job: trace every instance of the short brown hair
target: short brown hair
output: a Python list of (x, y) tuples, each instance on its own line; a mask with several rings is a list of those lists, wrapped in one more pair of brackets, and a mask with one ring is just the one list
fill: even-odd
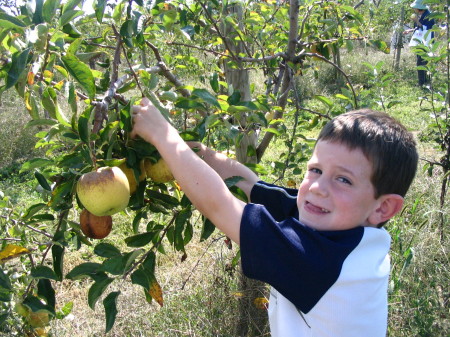
[(375, 190), (375, 198), (388, 194), (397, 194), (405, 197), (416, 173), (418, 162), (418, 156), (413, 135), (400, 123), (386, 113), (365, 109), (361, 109), (342, 114), (329, 121), (321, 131), (318, 137), (319, 140), (341, 143), (345, 145), (350, 149), (360, 149), (372, 164), (373, 168), (371, 180)]

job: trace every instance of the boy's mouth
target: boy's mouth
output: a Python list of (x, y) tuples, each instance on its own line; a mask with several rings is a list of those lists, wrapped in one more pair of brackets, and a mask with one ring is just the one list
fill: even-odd
[(315, 205), (307, 201), (305, 201), (305, 206), (306, 210), (312, 213), (319, 214), (331, 213), (330, 212), (330, 211), (326, 209)]

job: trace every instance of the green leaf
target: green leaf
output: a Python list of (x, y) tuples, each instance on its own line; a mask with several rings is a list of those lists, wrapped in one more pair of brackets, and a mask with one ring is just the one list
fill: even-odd
[(3, 270), (0, 265), (0, 301), (5, 302), (9, 302), (11, 299), (11, 295), (13, 291), (13, 290), (9, 277), (5, 274)]
[(101, 264), (97, 263), (90, 262), (86, 262), (79, 265), (73, 268), (66, 276), (67, 279), (75, 280), (80, 279), (84, 277), (91, 276), (91, 275), (96, 273), (101, 270), (102, 266)]
[(20, 52), (17, 52), (12, 55), (12, 61), (11, 66), (8, 72), (8, 76), (7, 77), (5, 86), (2, 90), (6, 90), (12, 87), (16, 84), (26, 67), (30, 51), (30, 47)]
[(214, 232), (216, 227), (214, 225), (209, 219), (203, 217), (204, 221), (201, 234), (200, 241), (203, 241), (209, 238), (212, 233)]
[(39, 120), (39, 111), (36, 99), (29, 91), (26, 91), (24, 97), (26, 104), (27, 111), (29, 112), (30, 116), (33, 120)]
[(124, 255), (124, 258), (123, 256), (125, 270), (127, 270), (139, 255), (140, 255), (145, 251), (142, 249), (138, 249)]
[(41, 158), (34, 158), (24, 163), (21, 168), (19, 172), (22, 173), (29, 170), (45, 166), (48, 166), (53, 165), (54, 162), (52, 160)]
[(49, 119), (37, 119), (35, 120), (30, 121), (25, 125), (25, 129), (26, 128), (37, 126), (53, 126), (57, 124), (57, 122), (53, 120)]
[(390, 52), (390, 49), (386, 42), (382, 40), (369, 40), (369, 44), (381, 51), (387, 54)]
[(55, 304), (56, 304), (55, 291), (53, 288), (50, 280), (46, 278), (42, 278), (44, 279), (39, 279), (38, 284), (38, 291), (37, 293), (40, 298), (44, 298), (45, 299), (47, 304), (51, 307), (53, 312), (54, 312)]
[(78, 120), (78, 129), (79, 135), (81, 140), (89, 145), (91, 132), (90, 125), (91, 118), (93, 107), (89, 107), (82, 113)]
[(219, 81), (218, 80), (218, 76), (217, 72), (214, 72), (210, 77), (210, 83), (211, 87), (215, 93), (219, 93), (220, 89)]
[(191, 215), (191, 211), (185, 209), (179, 212), (175, 220), (175, 246), (177, 250), (183, 250), (184, 248), (184, 240), (182, 235), (186, 225)]
[(335, 97), (338, 98), (345, 100), (350, 100), (349, 97), (346, 96), (341, 94), (336, 94)]
[(149, 289), (150, 284), (150, 280), (147, 274), (143, 269), (140, 268), (136, 270), (131, 274), (131, 278), (132, 284), (136, 284), (142, 286), (144, 289), (148, 291)]
[(120, 290), (115, 292), (111, 292), (103, 301), (104, 307), (105, 308), (106, 324), (105, 333), (109, 332), (113, 326), (114, 325), (117, 313), (117, 308), (116, 304), (117, 302), (117, 298), (120, 294)]
[(204, 101), (220, 109), (221, 108), (219, 103), (217, 99), (205, 89), (194, 89), (191, 94), (200, 98)]
[(152, 242), (151, 241), (155, 235), (155, 233), (153, 232), (148, 232), (140, 234), (139, 234), (132, 236), (126, 238), (125, 241), (128, 247), (140, 247), (144, 246), (150, 242)]
[(35, 177), (38, 181), (41, 187), (48, 191), (51, 191), (51, 188), (46, 179), (40, 172), (36, 170), (35, 173)]
[(39, 279), (45, 278), (46, 279), (58, 280), (57, 276), (51, 268), (47, 266), (41, 266), (43, 265), (39, 266), (38, 266), (32, 269), (30, 274), (32, 278)]
[(327, 97), (320, 95), (315, 95), (314, 98), (317, 99), (328, 106), (328, 107), (332, 107), (333, 105), (332, 99), (331, 101), (328, 97)]
[(4, 29), (16, 29), (23, 30), (27, 25), (22, 21), (18, 19), (3, 12), (0, 12), (0, 26)]
[(63, 14), (70, 10), (74, 10), (81, 2), (83, 0), (68, 0), (65, 4), (62, 9), (62, 12)]
[(146, 193), (149, 198), (153, 200), (158, 200), (164, 207), (168, 208), (172, 208), (178, 206), (179, 202), (178, 199), (170, 195), (152, 190), (147, 190)]
[(268, 128), (264, 130), (267, 132), (269, 132), (275, 134), (275, 135), (280, 136), (281, 134), (282, 133), (278, 130), (274, 128)]
[(63, 261), (65, 251), (64, 247), (60, 246), (61, 245), (54, 244), (52, 247), (52, 256), (53, 268), (58, 281), (62, 281), (63, 277)]
[(94, 253), (99, 256), (107, 258), (118, 257), (116, 256), (121, 256), (121, 254), (120, 250), (111, 244), (107, 243), (99, 243), (94, 249)]
[[(77, 96), (73, 80), (68, 83), (68, 89), (69, 93), (68, 97), (68, 101), (72, 111), (73, 115), (76, 115), (77, 113), (78, 108), (77, 101)], [(62, 68), (65, 72), (65, 69), (61, 67), (61, 70)]]
[(60, 0), (46, 0), (43, 6), (43, 17), (45, 21), (45, 22), (50, 23), (55, 15), (60, 3)]
[(95, 10), (95, 14), (98, 22), (101, 23), (103, 23), (102, 22), (107, 1), (105, 0), (95, 0), (93, 6)]
[(62, 27), (62, 31), (68, 35), (72, 38), (79, 38), (83, 35), (82, 34), (71, 22), (69, 22)]
[(124, 38), (128, 38), (132, 37), (133, 33), (133, 21), (131, 20), (126, 20), (122, 25), (120, 29), (120, 35)]
[(56, 318), (61, 319), (65, 318), (66, 317), (72, 312), (73, 306), (73, 302), (67, 302), (56, 314)]
[(0, 313), (0, 326), (2, 326), (6, 321), (10, 315), (10, 313), (8, 312), (4, 312)]
[(80, 61), (75, 55), (67, 53), (67, 54), (61, 57), (65, 67), (69, 72), (75, 79), (83, 88), (86, 92), (90, 99), (94, 98), (96, 90), (94, 77), (89, 67), (85, 64)]
[(26, 220), (30, 218), (40, 211), (42, 209), (48, 206), (44, 203), (37, 203), (39, 204), (35, 204), (29, 207), (23, 215), (21, 219)]
[(44, 22), (43, 13), (43, 0), (35, 0), (35, 10), (33, 16), (33, 24), (37, 25), (42, 23)]
[(84, 11), (80, 10), (75, 10), (71, 9), (64, 12), (59, 19), (59, 25), (62, 27), (74, 20), (75, 18), (84, 14)]
[(38, 214), (33, 216), (27, 223), (35, 222), (48, 221), (54, 221), (55, 218), (53, 214), (48, 214), (49, 213), (45, 214)]
[(118, 21), (121, 20), (124, 7), (125, 7), (125, 3), (123, 2), (120, 3), (114, 7), (114, 11), (113, 12), (112, 17), (114, 21)]
[(88, 303), (91, 309), (95, 311), (95, 305), (100, 296), (102, 295), (108, 286), (114, 279), (110, 278), (105, 275), (100, 279), (96, 280), (92, 285), (89, 290), (88, 295)]
[(224, 181), (227, 187), (229, 188), (236, 185), (239, 182), (243, 180), (244, 180), (244, 178), (240, 176), (231, 176), (233, 177), (226, 178)]
[(45, 304), (35, 296), (31, 295), (29, 295), (24, 299), (22, 303), (29, 308), (32, 312), (45, 311), (46, 311), (54, 315), (55, 315), (54, 307), (53, 309), (49, 304)]
[(141, 265), (141, 266), (147, 274), (154, 274), (156, 262), (156, 256), (154, 252), (150, 252), (145, 259)]
[(111, 258), (109, 258), (102, 263), (101, 267), (101, 271), (107, 272), (113, 275), (120, 275), (124, 272), (125, 268), (124, 264), (125, 264), (123, 255), (119, 255)]

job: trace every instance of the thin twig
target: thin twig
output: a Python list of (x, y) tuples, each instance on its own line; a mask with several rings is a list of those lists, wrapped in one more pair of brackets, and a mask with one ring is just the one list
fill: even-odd
[(196, 263), (193, 268), (192, 268), (190, 273), (183, 283), (181, 287), (181, 290), (185, 290), (184, 289), (187, 283), (191, 277), (198, 266), (200, 262), (211, 246), (218, 241), (224, 238), (226, 236), (221, 236), (211, 241), (204, 251), (203, 253), (198, 259)]
[(312, 53), (306, 52), (304, 53), (303, 53), (299, 56), (297, 56), (297, 59), (301, 58), (301, 56), (303, 56), (316, 57), (329, 64), (336, 68), (346, 79), (347, 80), (347, 84), (349, 85), (354, 97), (354, 106), (356, 110), (358, 108), (357, 97), (357, 96), (350, 79), (346, 73), (338, 66), (334, 63), (328, 60), (328, 59), (321, 55), (317, 53)]
[(122, 279), (126, 279), (130, 273), (146, 259), (151, 252), (158, 249), (162, 242), (168, 230), (173, 224), (176, 219), (178, 212), (174, 212), (174, 214), (172, 218), (162, 232), (162, 234), (160, 238), (157, 243), (152, 246), (139, 260), (132, 264), (132, 265), (128, 270), (123, 276)]

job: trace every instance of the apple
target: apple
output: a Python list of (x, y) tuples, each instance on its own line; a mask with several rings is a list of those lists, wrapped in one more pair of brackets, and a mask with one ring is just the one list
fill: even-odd
[(50, 321), (50, 317), (48, 312), (44, 310), (41, 310), (34, 312), (27, 306), (20, 302), (15, 304), (15, 311), (21, 316), (22, 316), (29, 325), (34, 328), (34, 332), (39, 336), (47, 336), (44, 327), (48, 326)]
[(110, 234), (112, 227), (112, 218), (110, 215), (104, 216), (97, 216), (91, 213), (87, 209), (83, 209), (80, 215), (80, 224), (82, 232), (88, 237), (94, 239), (100, 239), (104, 238)]
[(411, 20), (415, 21), (417, 18), (417, 16), (414, 12), (410, 17)]
[(48, 333), (45, 328), (41, 327), (39, 327), (34, 329), (34, 334), (36, 334), (32, 336), (38, 335), (36, 336), (40, 337), (47, 337), (48, 335)]
[(30, 309), (22, 303), (18, 302), (15, 306), (15, 310), (17, 313), (18, 314), (23, 317), (27, 317), (29, 313)]
[(125, 209), (128, 204), (130, 196), (130, 187), (126, 174), (118, 167), (102, 167), (94, 171), (83, 174), (78, 181), (76, 187), (77, 195), (81, 203), (88, 211), (97, 216), (101, 216), (112, 215)]
[(147, 159), (145, 161), (145, 168), (147, 177), (158, 183), (166, 183), (171, 181), (175, 179), (171, 172), (167, 164), (164, 159), (160, 158), (155, 164), (151, 163), (151, 161)]
[(270, 111), (266, 113), (265, 116), (266, 119), (269, 123), (274, 117), (274, 111)]
[(146, 179), (146, 175), (144, 163), (143, 159), (140, 163), (140, 170), (139, 183), (136, 179), (133, 168), (128, 167), (126, 163), (122, 163), (119, 167), (125, 174), (128, 180), (130, 187), (130, 194), (131, 194), (135, 193), (137, 189), (137, 185), (142, 181)]
[(30, 311), (28, 316), (27, 319), (28, 323), (34, 328), (38, 328), (48, 326), (50, 320), (48, 312), (44, 311), (40, 311), (34, 312)]

